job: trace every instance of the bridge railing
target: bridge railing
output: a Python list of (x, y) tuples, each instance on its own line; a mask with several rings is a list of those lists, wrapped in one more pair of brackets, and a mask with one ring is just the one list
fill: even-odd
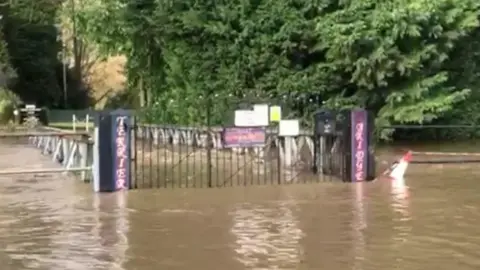
[(52, 161), (61, 165), (61, 167), (57, 167), (36, 169), (4, 170), (0, 171), (0, 175), (23, 174), (56, 173), (78, 173), (81, 180), (86, 182), (92, 179), (93, 165), (93, 142), (88, 132), (74, 132), (51, 128), (43, 128), (43, 131), (4, 132), (0, 133), (0, 138), (27, 138), (30, 145), (40, 149), (41, 153), (51, 157)]

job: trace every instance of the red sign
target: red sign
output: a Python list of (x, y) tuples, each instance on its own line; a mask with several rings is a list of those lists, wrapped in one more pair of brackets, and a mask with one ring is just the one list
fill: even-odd
[(233, 127), (229, 128), (224, 128), (223, 133), (223, 137), (224, 147), (227, 148), (246, 147), (244, 148), (257, 147), (264, 147), (266, 139), (266, 130), (263, 128), (239, 127)]

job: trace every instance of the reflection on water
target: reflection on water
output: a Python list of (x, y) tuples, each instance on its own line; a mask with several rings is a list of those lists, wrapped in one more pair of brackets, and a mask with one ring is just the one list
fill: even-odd
[[(390, 204), (393, 211), (392, 224), (393, 235), (392, 236), (392, 245), (391, 249), (398, 251), (400, 255), (404, 249), (413, 248), (412, 246), (408, 246), (408, 242), (411, 237), (412, 228), (410, 212), (409, 205), (410, 196), (409, 191), (404, 178), (398, 179), (391, 179), (391, 202)], [(396, 256), (396, 263), (401, 266), (405, 264), (403, 256)]]
[(231, 231), (236, 238), (234, 248), (237, 260), (243, 264), (248, 269), (291, 269), (296, 267), (300, 260), (303, 252), (299, 242), (303, 235), (292, 209), (296, 207), (294, 199), (275, 203), (267, 208), (246, 203), (236, 206), (234, 211), (230, 214), (233, 216), (233, 225)]
[(363, 262), (365, 258), (365, 252), (366, 244), (365, 240), (364, 231), (367, 227), (367, 220), (366, 215), (364, 191), (364, 187), (367, 183), (362, 182), (353, 184), (354, 195), (353, 198), (353, 218), (352, 229), (353, 235), (354, 257), (354, 265), (353, 269), (363, 269)]
[(98, 261), (106, 263), (105, 268), (110, 269), (124, 269), (123, 266), (126, 260), (126, 253), (128, 246), (128, 241), (127, 234), (129, 229), (127, 205), (126, 206), (127, 193), (123, 192), (108, 194), (96, 194), (92, 197), (94, 198), (93, 203), (96, 215), (96, 221), (93, 233), (98, 238), (97, 242), (100, 246), (99, 253), (94, 257), (98, 258)]
[[(90, 186), (58, 175), (0, 177), (0, 254), (1, 270), (45, 269), (79, 270), (153, 270), (157, 269), (198, 270), (294, 269), (307, 270), (329, 269), (342, 270), (367, 270), (390, 269), (415, 270), (429, 269), (446, 270), (480, 270), (478, 222), (480, 218), (480, 197), (478, 193), (479, 168), (461, 170), (451, 167), (411, 166), (407, 179), (369, 183), (347, 184), (342, 183), (300, 184), (243, 188), (208, 189), (142, 190), (112, 194), (92, 194)], [(17, 160), (31, 165), (43, 158), (30, 153)], [(5, 159), (0, 159), (0, 168), (11, 167)], [(52, 162), (45, 157), (46, 164)]]
[(404, 178), (391, 180), (391, 190), (392, 200), (391, 205), (393, 210), (395, 214), (394, 219), (395, 223), (394, 229), (396, 233), (394, 240), (399, 244), (407, 241), (412, 229), (410, 222), (411, 217), (409, 211), (409, 191)]
[[(62, 183), (55, 183), (59, 190), (45, 188), (55, 181), (24, 181), (20, 180), (1, 187), (3, 192), (1, 203), (0, 227), (1, 243), (13, 269), (56, 269), (60, 270), (75, 269), (121, 269), (128, 244), (126, 236), (128, 229), (128, 217), (125, 206), (125, 194), (104, 194), (93, 196), (80, 196), (73, 191), (73, 186)], [(6, 178), (2, 184), (9, 182)]]
[[(96, 194), (89, 202), (91, 205), (81, 203), (72, 205), (61, 209), (55, 215), (59, 223), (51, 241), (54, 248), (51, 254), (55, 267), (50, 266), (50, 269), (85, 269), (86, 266), (90, 269), (121, 269), (125, 259), (125, 253), (128, 246), (126, 235), (128, 231), (128, 219), (125, 202), (125, 194), (121, 193), (115, 194)], [(68, 260), (69, 257), (75, 257), (75, 261)]]

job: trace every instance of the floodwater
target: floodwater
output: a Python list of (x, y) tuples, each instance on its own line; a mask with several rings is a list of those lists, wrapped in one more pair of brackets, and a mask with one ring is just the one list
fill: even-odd
[[(330, 183), (208, 189), (148, 189), (112, 194), (92, 194), (90, 185), (59, 175), (33, 175), (0, 176), (0, 259), (2, 270), (33, 269), (63, 270), (76, 269), (83, 270), (124, 269), (139, 270), (176, 269), (180, 270), (307, 269), (315, 270), (324, 269), (400, 269), (404, 270), (445, 269), (480, 269), (480, 199), (479, 192), (480, 168), (474, 164), (457, 165), (412, 165), (404, 182), (377, 181), (373, 183), (348, 184)], [(38, 150), (16, 145), (0, 145), (0, 170), (17, 168), (55, 166), (48, 157), (42, 157)]]

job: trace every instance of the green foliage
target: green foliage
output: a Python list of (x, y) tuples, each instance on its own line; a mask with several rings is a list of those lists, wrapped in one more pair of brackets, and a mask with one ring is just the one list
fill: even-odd
[[(105, 54), (125, 54), (128, 58), (127, 70), (130, 93), (134, 95), (146, 90), (150, 100), (147, 116), (150, 121), (174, 124), (205, 124), (206, 114), (211, 113), (212, 124), (224, 123), (230, 112), (243, 103), (265, 102), (282, 105), (285, 111), (291, 112), (290, 116), (302, 118), (306, 124), (310, 121), (311, 113), (323, 105), (338, 109), (365, 107), (376, 113), (376, 124), (382, 126), (394, 123), (412, 123), (457, 122), (463, 119), (476, 124), (480, 119), (480, 113), (473, 98), (480, 97), (477, 63), (480, 51), (478, 46), (480, 2), (473, 0), (439, 0), (435, 1), (405, 0), (308, 1), (302, 0), (243, 0), (221, 1), (192, 0), (178, 1), (154, 0), (92, 0), (77, 14), (84, 38), (97, 44)], [(389, 130), (383, 130), (382, 137), (390, 135)]]
[(446, 1), (429, 2), (413, 1), (382, 1), (378, 2), (356, 1), (322, 18), (318, 28), (323, 38), (322, 46), (325, 50), (327, 59), (336, 64), (336, 69), (347, 71), (346, 80), (355, 87), (352, 100), (377, 111), (377, 125), (387, 125), (393, 123), (428, 123), (452, 110), (454, 106), (466, 98), (470, 92), (467, 85), (458, 88), (457, 82), (449, 80), (449, 59), (459, 40), (478, 28), (478, 3), (474, 1)]
[(1, 14), (0, 23), (0, 124), (8, 123), (8, 121), (12, 119), (13, 115), (14, 106), (20, 101), (19, 97), (7, 89), (5, 88), (10, 80), (15, 77), (15, 73), (10, 64), (10, 60), (9, 56), (6, 42), (3, 34), (3, 30), (5, 26), (4, 22), (5, 22), (4, 18), (6, 13), (6, 2), (2, 1), (0, 3), (0, 16)]
[(61, 45), (57, 42), (57, 31), (54, 25), (58, 3), (50, 0), (23, 0), (14, 2), (9, 6), (7, 16), (4, 17), (5, 23), (4, 32), (7, 44), (11, 64), (18, 74), (18, 78), (13, 86), (14, 91), (26, 101), (37, 103), (38, 106), (61, 102), (58, 94), (62, 92), (59, 87), (57, 80), (55, 69), (57, 62), (57, 54)]
[[(27, 0), (7, 1), (1, 0), (0, 5), (0, 24), (1, 28), (0, 35), (0, 86), (7, 86), (25, 102), (37, 104), (37, 106), (64, 107), (63, 72), (63, 65), (59, 60), (59, 56), (62, 46), (57, 24), (58, 10), (63, 2), (55, 0)], [(67, 106), (76, 107), (88, 105), (89, 98), (87, 90), (81, 87), (72, 88), (71, 85), (76, 85), (79, 80), (66, 68), (66, 75), (69, 92)]]
[(104, 107), (104, 109), (116, 109), (120, 108), (125, 109), (134, 109), (134, 105), (136, 96), (132, 96), (132, 94), (128, 92), (119, 92), (115, 94), (108, 97)]
[(13, 120), (13, 112), (17, 104), (19, 104), (21, 100), (18, 96), (9, 90), (2, 88), (0, 88), (0, 124), (5, 124), (12, 120)]
[(6, 5), (6, 1), (2, 0), (0, 3), (0, 17), (1, 15), (0, 22), (0, 86), (3, 87), (7, 85), (8, 81), (15, 77), (15, 73), (12, 69), (8, 52), (7, 44), (4, 37), (3, 32), (5, 25)]

